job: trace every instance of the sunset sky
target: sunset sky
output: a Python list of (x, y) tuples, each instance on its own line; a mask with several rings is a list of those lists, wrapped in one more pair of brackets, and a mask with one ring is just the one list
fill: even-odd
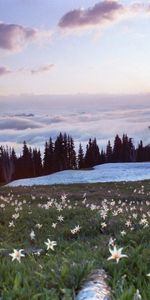
[[(0, 0), (0, 104), (1, 108), (0, 125), (0, 143), (15, 142), (19, 132), (23, 131), (19, 137), (18, 143), (22, 142), (25, 137), (29, 137), (28, 131), (32, 129), (32, 136), (37, 134), (29, 121), (19, 116), (13, 123), (17, 122), (19, 129), (13, 125), (7, 126), (12, 118), (11, 113), (17, 110), (29, 113), (42, 110), (43, 114), (47, 113), (49, 108), (54, 117), (59, 118), (54, 121), (55, 130), (64, 130), (72, 128), (72, 118), (67, 119), (66, 124), (62, 123), (58, 126), (59, 120), (67, 109), (69, 117), (72, 111), (79, 116), (79, 113), (92, 113), (92, 117), (98, 113), (97, 120), (102, 117), (103, 125), (95, 122), (92, 127), (85, 128), (78, 120), (74, 120), (74, 125), (72, 133), (78, 134), (78, 140), (84, 131), (84, 138), (88, 138), (90, 134), (95, 136), (97, 128), (101, 125), (104, 133), (106, 121), (106, 115), (100, 115), (100, 111), (112, 113), (111, 118), (108, 114), (106, 133), (111, 128), (110, 133), (106, 134), (104, 138), (99, 134), (99, 140), (103, 145), (106, 138), (111, 138), (117, 132), (126, 132), (141, 139), (144, 134), (146, 143), (150, 139), (147, 131), (150, 113), (150, 65), (149, 61), (150, 53), (150, 1), (121, 1), (67, 0)], [(47, 128), (47, 134), (40, 131), (44, 138), (54, 128), (48, 127), (46, 122), (42, 127)], [(136, 121), (127, 122), (131, 116), (132, 110), (136, 117)], [(117, 120), (127, 120), (121, 125)], [(31, 136), (28, 142), (35, 143)], [(22, 122), (27, 125), (22, 129)], [(113, 114), (114, 109), (118, 114)], [(41, 125), (37, 124), (36, 118), (37, 129)]]
[(138, 4), (133, 1), (119, 1), (67, 0), (0, 0), (0, 91), (1, 95), (20, 94), (60, 94), (91, 93), (135, 93), (150, 93), (150, 87), (149, 81), (150, 75), (149, 59), (150, 47), (150, 5), (149, 1), (140, 1)]

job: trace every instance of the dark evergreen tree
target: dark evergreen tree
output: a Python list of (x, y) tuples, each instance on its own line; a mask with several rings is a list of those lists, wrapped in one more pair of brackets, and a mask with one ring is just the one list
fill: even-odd
[(33, 159), (32, 157), (33, 163), (33, 169), (34, 175), (33, 175), (34, 177), (41, 176), (42, 174), (42, 164), (41, 153), (39, 149), (38, 151), (35, 147), (35, 149), (33, 149)]
[(122, 138), (122, 160), (120, 161), (125, 162), (130, 162), (130, 150), (128, 136), (124, 134)]
[(101, 150), (100, 157), (100, 164), (102, 164), (106, 163), (106, 154), (104, 150)]
[(78, 159), (78, 167), (79, 169), (83, 169), (85, 167), (84, 158), (84, 154), (83, 149), (81, 143), (79, 144)]
[(56, 138), (54, 150), (54, 163), (55, 171), (61, 171), (66, 169), (66, 159), (67, 161), (66, 152), (66, 148), (64, 146), (64, 142), (62, 133), (61, 132), (57, 138)]
[(92, 141), (93, 140), (89, 139), (89, 142), (86, 147), (85, 160), (85, 166), (86, 168), (91, 167), (93, 167), (94, 163), (93, 165), (93, 156), (92, 145)]
[(48, 143), (47, 141), (45, 144), (44, 156), (43, 163), (43, 174), (46, 175), (53, 173), (55, 169), (54, 162), (54, 145), (52, 139), (53, 138), (50, 138)]
[(106, 161), (109, 163), (113, 161), (113, 152), (112, 147), (109, 139), (106, 149)]
[(11, 158), (11, 147), (9, 150), (7, 146), (6, 149), (4, 147), (0, 147), (0, 160), (1, 172), (1, 176), (0, 174), (2, 182), (6, 182), (7, 183), (11, 181), (13, 173), (14, 173), (14, 163), (12, 159)]
[(141, 140), (136, 151), (136, 161), (138, 162), (142, 162), (144, 159), (144, 149), (142, 140)]
[(87, 146), (86, 145), (85, 161), (85, 167), (94, 167), (92, 166), (96, 165), (100, 163), (100, 155), (99, 148), (97, 144), (96, 139), (93, 140), (93, 141), (90, 139), (89, 138), (89, 142)]
[(11, 180), (15, 180), (17, 177), (16, 177), (17, 163), (17, 158), (14, 148), (13, 148), (10, 155), (10, 158), (12, 166), (12, 173)]
[(76, 153), (74, 143), (74, 141), (72, 137), (68, 136), (68, 145), (67, 152), (68, 168), (71, 169), (75, 169), (77, 168)]
[(135, 162), (136, 160), (136, 152), (135, 147), (133, 143), (132, 138), (129, 138), (128, 142), (129, 146), (129, 161), (131, 162)]
[(21, 157), (20, 158), (19, 167), (20, 165), (20, 178), (29, 178), (34, 176), (33, 166), (32, 153), (32, 149), (28, 147), (25, 141), (24, 140), (23, 147), (23, 152)]
[(122, 142), (119, 136), (117, 134), (114, 141), (113, 152), (113, 162), (121, 162), (122, 160)]

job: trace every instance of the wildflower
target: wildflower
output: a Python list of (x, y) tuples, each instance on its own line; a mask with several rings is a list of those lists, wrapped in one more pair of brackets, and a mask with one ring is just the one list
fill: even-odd
[(9, 227), (15, 227), (14, 222), (12, 221), (10, 222), (9, 223)]
[(104, 221), (103, 223), (102, 221), (101, 226), (103, 228), (107, 227), (107, 225)]
[(57, 223), (52, 223), (52, 228), (56, 228)]
[(135, 295), (134, 293), (134, 297), (133, 300), (141, 300), (142, 298), (138, 289), (137, 288)]
[(59, 216), (58, 217), (58, 221), (62, 222), (64, 219), (65, 218), (61, 215)]
[(43, 225), (38, 223), (38, 224), (35, 225), (35, 227), (39, 229), (42, 228)]
[(31, 241), (32, 240), (36, 239), (35, 238), (35, 232), (32, 230), (30, 234)]
[(54, 251), (54, 246), (58, 245), (57, 244), (57, 242), (55, 241), (50, 241), (50, 239), (47, 239), (47, 242), (43, 242), (47, 245), (47, 250), (51, 249), (52, 250)]
[(124, 248), (119, 248), (118, 250), (116, 246), (115, 245), (113, 249), (108, 248), (110, 249), (109, 250), (111, 254), (111, 256), (106, 260), (114, 260), (112, 259), (116, 260), (117, 264), (118, 263), (120, 259), (124, 257), (129, 257), (126, 255), (121, 253), (123, 249)]
[(70, 233), (75, 234), (80, 231), (81, 227), (78, 225), (76, 226), (75, 227), (75, 228), (70, 231), (72, 232)]
[(116, 239), (114, 239), (111, 237), (110, 236), (109, 242), (109, 246), (110, 246), (114, 247)]
[(19, 213), (15, 213), (17, 214), (13, 214), (12, 217), (13, 218), (15, 219), (19, 218)]
[(12, 257), (12, 261), (14, 261), (16, 258), (17, 262), (18, 260), (20, 264), (21, 261), (21, 257), (22, 257), (26, 256), (22, 253), (21, 252), (25, 250), (22, 249), (18, 250), (14, 249), (14, 252), (10, 254), (8, 254)]
[(67, 194), (63, 193), (65, 194), (61, 195), (61, 199), (63, 203), (66, 199), (67, 197)]
[(126, 231), (124, 230), (121, 231), (121, 236), (125, 236), (126, 235)]
[(130, 220), (127, 220), (125, 224), (128, 228), (129, 227), (133, 225), (132, 224)]

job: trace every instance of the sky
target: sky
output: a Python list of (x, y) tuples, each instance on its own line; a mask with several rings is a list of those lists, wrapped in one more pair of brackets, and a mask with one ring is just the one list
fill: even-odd
[[(150, 113), (150, 66), (149, 62), (150, 44), (150, 1), (127, 1), (105, 0), (101, 1), (85, 0), (0, 0), (0, 139), (0, 143), (7, 143), (19, 145), (25, 137), (30, 144), (42, 145), (44, 138), (61, 130), (69, 130), (79, 140), (83, 141), (91, 135), (98, 136), (99, 143), (103, 146), (108, 138), (112, 139), (116, 132), (125, 132), (134, 136), (135, 140), (143, 137), (146, 143), (150, 143), (150, 138), (148, 129)], [(132, 125), (127, 121), (132, 118)], [(27, 116), (32, 112), (34, 116)], [(36, 139), (38, 131), (40, 136)], [(27, 115), (23, 116), (24, 111)], [(63, 121), (59, 122), (62, 117)]]

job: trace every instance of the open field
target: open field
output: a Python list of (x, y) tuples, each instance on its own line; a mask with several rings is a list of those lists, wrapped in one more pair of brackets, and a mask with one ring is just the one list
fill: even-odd
[[(99, 268), (104, 268), (108, 275), (108, 283), (112, 290), (112, 299), (119, 300), (139, 300), (137, 288), (143, 300), (150, 300), (150, 277), (147, 276), (150, 272), (150, 180), (141, 182), (89, 184), (25, 187), (18, 187), (14, 188), (2, 187), (0, 189), (0, 299), (5, 300), (44, 300), (48, 299), (55, 300), (69, 300), (74, 299), (75, 295), (81, 287), (83, 281), (92, 270)], [(109, 249), (113, 249), (113, 243), (109, 244), (110, 238), (117, 239), (113, 242), (119, 248), (123, 248), (122, 253), (128, 256), (120, 259), (118, 263), (114, 260), (107, 260), (111, 255)], [(26, 255), (20, 259), (20, 264), (15, 258), (12, 262), (12, 257), (7, 253), (14, 253), (14, 249), (24, 249)], [(48, 240), (57, 242), (49, 245), (51, 249), (46, 249)]]

